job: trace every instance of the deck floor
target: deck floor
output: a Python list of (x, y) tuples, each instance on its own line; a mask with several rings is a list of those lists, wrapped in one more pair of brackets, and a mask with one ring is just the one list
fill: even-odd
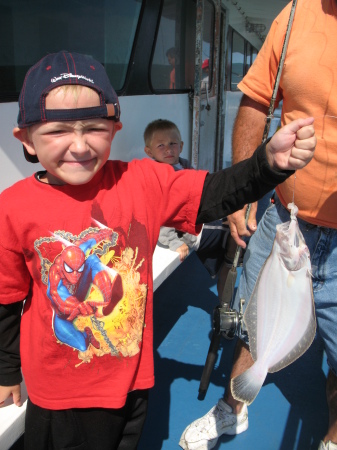
[[(210, 385), (205, 399), (201, 402), (197, 398), (200, 379), (209, 346), (211, 333), (211, 312), (218, 303), (215, 283), (193, 253), (159, 288), (155, 293), (154, 302), (154, 329), (155, 369), (156, 383), (150, 394), (149, 412), (138, 450), (179, 450), (179, 439), (185, 427), (192, 421), (206, 413), (222, 396), (229, 377), (235, 342), (222, 340), (218, 359), (210, 381)], [(326, 359), (320, 339), (316, 338), (310, 348), (299, 360), (276, 374), (270, 374), (256, 399), (249, 408), (249, 427), (247, 431), (237, 436), (221, 436), (215, 449), (238, 450), (317, 450), (320, 440), (325, 434), (328, 418), (325, 390), (327, 368)]]

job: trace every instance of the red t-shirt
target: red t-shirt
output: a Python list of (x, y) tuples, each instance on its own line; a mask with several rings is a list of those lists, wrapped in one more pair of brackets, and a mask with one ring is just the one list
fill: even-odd
[[(109, 161), (89, 184), (77, 186), (56, 186), (43, 183), (33, 176), (17, 183), (0, 195), (0, 303), (7, 304), (26, 299), (21, 325), (21, 363), (29, 397), (36, 405), (49, 409), (60, 409), (94, 407), (119, 408), (124, 405), (127, 393), (133, 390), (150, 388), (154, 384), (152, 339), (153, 335), (152, 313), (153, 308), (152, 256), (162, 224), (196, 234), (200, 229), (195, 224), (206, 172), (188, 170), (175, 172), (170, 166), (145, 160), (129, 162)], [(116, 273), (122, 281), (122, 292), (111, 312), (103, 314), (107, 295), (114, 295)]]

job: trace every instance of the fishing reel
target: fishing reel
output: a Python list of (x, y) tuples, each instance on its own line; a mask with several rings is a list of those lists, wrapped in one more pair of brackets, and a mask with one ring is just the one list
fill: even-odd
[(230, 308), (229, 304), (225, 303), (214, 308), (213, 315), (213, 329), (215, 334), (218, 335), (222, 334), (223, 337), (229, 340), (234, 339), (235, 335), (239, 335), (241, 331), (242, 322), (243, 318), (243, 306), (245, 302), (245, 299), (240, 299), (240, 304), (239, 311)]
[(220, 342), (222, 336), (229, 340), (233, 339), (235, 335), (240, 333), (243, 317), (243, 306), (245, 302), (242, 298), (240, 302), (239, 312), (230, 308), (230, 304), (225, 302), (215, 308), (213, 312), (213, 331), (210, 345), (200, 382), (198, 398), (200, 400), (204, 399), (208, 388), (211, 374), (214, 367)]

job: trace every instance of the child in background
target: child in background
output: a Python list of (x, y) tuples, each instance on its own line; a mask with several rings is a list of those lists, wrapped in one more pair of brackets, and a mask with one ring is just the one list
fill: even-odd
[(0, 405), (11, 395), (16, 405), (21, 406), (21, 367), (28, 393), (25, 429), (25, 450), (73, 448), (88, 450), (136, 450), (146, 416), (148, 391), (154, 385), (152, 308), (153, 302), (152, 259), (161, 226), (173, 227), (188, 233), (200, 234), (200, 224), (226, 216), (245, 204), (256, 200), (311, 160), (316, 143), (312, 118), (296, 120), (282, 129), (266, 144), (260, 146), (251, 158), (234, 167), (212, 174), (194, 170), (175, 171), (167, 164), (158, 164), (148, 159), (125, 162), (108, 160), (112, 141), (121, 127), (119, 102), (102, 65), (89, 56), (63, 51), (45, 56), (27, 72), (19, 99), (18, 126), (13, 129), (14, 136), (22, 142), (26, 159), (33, 163), (39, 161), (45, 169), (15, 184), (0, 194)]
[[(230, 266), (229, 261), (226, 261), (225, 252), (227, 237), (229, 233), (229, 228), (224, 218), (204, 225), (201, 232), (197, 236), (187, 233), (183, 233), (178, 230), (168, 227), (161, 227), (159, 238), (158, 240), (159, 244), (179, 253), (181, 262), (187, 257), (190, 251), (195, 250), (197, 255), (211, 276), (215, 278), (222, 266), (222, 269), (219, 275), (218, 290), (219, 295), (221, 295), (220, 286), (223, 286)], [(183, 143), (180, 132), (176, 124), (168, 120), (159, 119), (149, 123), (144, 132), (145, 152), (148, 156), (158, 162), (169, 164), (176, 170), (190, 169), (192, 167), (187, 160), (180, 157), (183, 147)]]

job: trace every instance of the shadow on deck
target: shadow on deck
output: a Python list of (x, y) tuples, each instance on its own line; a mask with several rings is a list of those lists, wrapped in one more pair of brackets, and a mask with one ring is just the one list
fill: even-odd
[[(197, 399), (200, 379), (207, 353), (211, 334), (211, 313), (214, 306), (218, 304), (215, 281), (211, 279), (196, 255), (192, 254), (163, 284), (156, 292), (154, 298), (154, 336), (156, 384), (150, 395), (149, 411), (142, 438), (138, 450), (170, 450), (179, 449), (178, 443), (182, 432), (189, 423), (206, 413), (222, 396), (229, 377), (235, 342), (222, 340), (218, 358), (205, 400), (201, 401)], [(249, 408), (249, 430), (237, 436), (221, 436), (215, 449), (274, 450), (317, 450), (320, 439), (325, 435), (328, 419), (325, 389), (327, 366), (321, 340), (317, 337), (310, 348), (299, 360), (276, 374), (269, 374), (264, 385), (255, 401)]]

